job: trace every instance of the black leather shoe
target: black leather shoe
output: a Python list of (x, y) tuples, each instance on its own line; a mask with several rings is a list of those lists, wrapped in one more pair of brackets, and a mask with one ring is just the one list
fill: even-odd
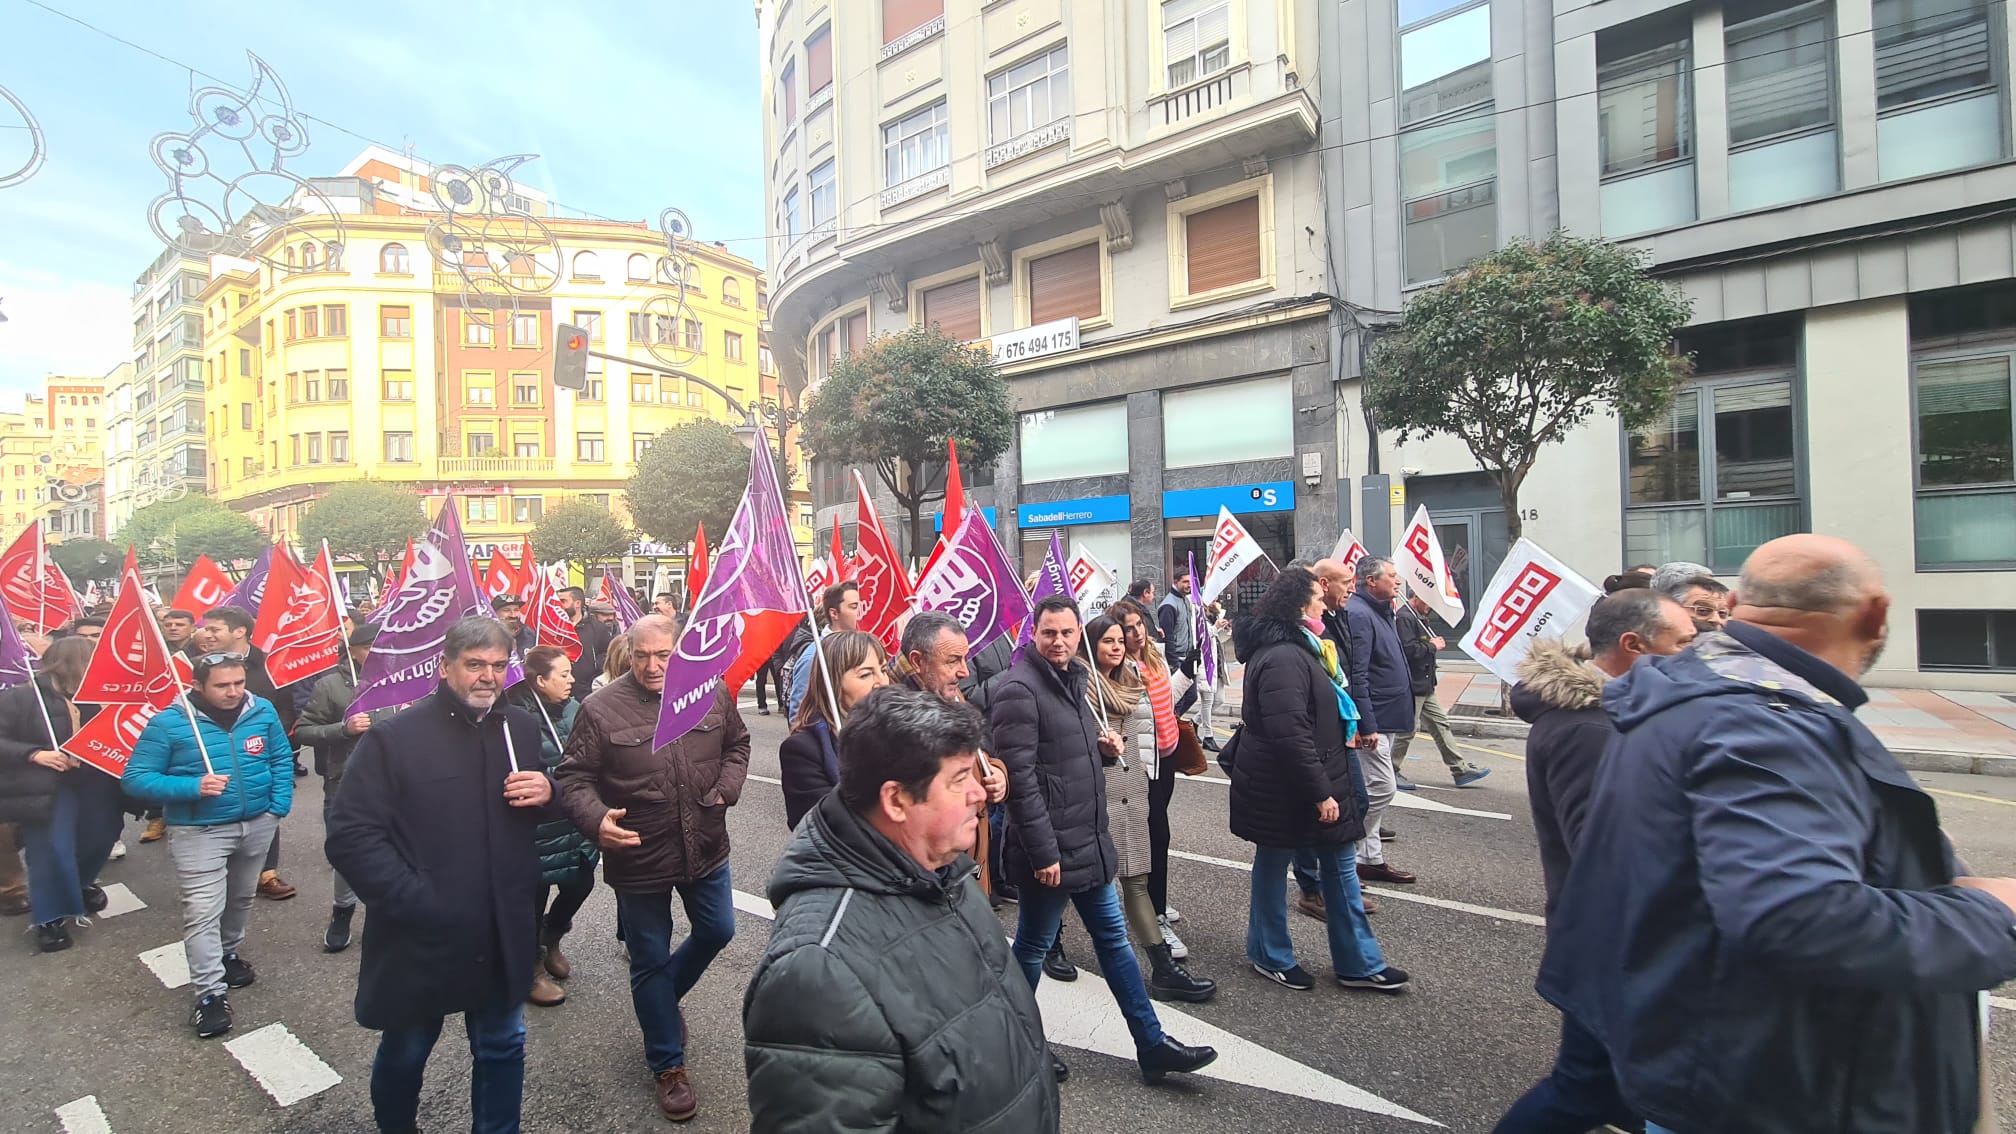
[(53, 922), (33, 927), (38, 951), (47, 953), (67, 950), (72, 944), (72, 939), (63, 920)]
[(1172, 1037), (1165, 1037), (1160, 1045), (1140, 1051), (1137, 1058), (1144, 1081), (1152, 1084), (1161, 1081), (1167, 1074), (1193, 1072), (1215, 1061), (1219, 1054), (1213, 1048), (1206, 1046), (1191, 1047), (1181, 1044)]
[(1068, 1080), (1070, 1072), (1068, 1066), (1056, 1054), (1053, 1047), (1050, 1057), (1053, 1073), (1057, 1083), (1062, 1083)]
[(1202, 749), (1209, 752), (1216, 753), (1220, 752), (1220, 746), (1214, 737), (1204, 739), (1201, 743)]
[(1062, 945), (1054, 945), (1044, 959), (1043, 968), (1045, 975), (1055, 980), (1065, 982), (1075, 981), (1079, 975), (1077, 967), (1066, 957)]
[(109, 897), (101, 886), (95, 883), (84, 885), (81, 893), (82, 901), (88, 913), (97, 913), (103, 911), (109, 903)]

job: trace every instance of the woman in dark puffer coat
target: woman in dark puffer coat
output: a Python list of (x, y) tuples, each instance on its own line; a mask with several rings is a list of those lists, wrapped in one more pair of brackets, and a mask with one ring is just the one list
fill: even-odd
[[(571, 964), (560, 949), (561, 939), (571, 930), (573, 917), (594, 890), (594, 870), (600, 855), (593, 842), (566, 817), (541, 823), (534, 837), (543, 872), (540, 942), (542, 952), (528, 1000), (537, 1006), (557, 1006), (566, 1000), (566, 991), (557, 983), (571, 976)], [(571, 696), (575, 679), (571, 662), (561, 648), (543, 645), (527, 652), (524, 661), (526, 680), (512, 692), (514, 702), (541, 718), (541, 758), (549, 775), (558, 768), (580, 706)]]
[(38, 664), (39, 674), (32, 682), (0, 692), (0, 821), (17, 823), (26, 861), (32, 919), (38, 951), (53, 952), (70, 947), (69, 923), (106, 906), (106, 896), (95, 880), (119, 836), (124, 817), (119, 781), (56, 748), (98, 711), (96, 706), (79, 706), (71, 700), (82, 681), (93, 649), (89, 640), (68, 637), (51, 645)]
[(1230, 826), (1234, 835), (1255, 844), (1247, 941), (1248, 958), (1255, 970), (1284, 987), (1306, 992), (1315, 982), (1296, 962), (1287, 926), (1286, 883), (1289, 865), (1297, 849), (1313, 849), (1320, 867), (1333, 972), (1343, 987), (1395, 992), (1407, 987), (1407, 973), (1386, 965), (1367, 920), (1356, 873), (1354, 844), (1364, 836), (1365, 791), (1354, 748), (1357, 711), (1348, 694), (1333, 644), (1321, 637), (1323, 598), (1316, 577), (1306, 569), (1292, 567), (1283, 571), (1234, 634), (1237, 653), (1246, 663), (1242, 702), (1242, 729), (1226, 763), (1231, 777)]

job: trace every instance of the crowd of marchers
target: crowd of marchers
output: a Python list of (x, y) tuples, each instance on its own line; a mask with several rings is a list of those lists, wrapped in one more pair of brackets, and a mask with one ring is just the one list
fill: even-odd
[[(1268, 986), (1313, 991), (1288, 934), (1291, 910), (1323, 922), (1334, 986), (1391, 996), (1413, 983), (1380, 947), (1361, 882), (1415, 883), (1386, 853), (1407, 739), (1425, 729), (1459, 788), (1488, 774), (1460, 757), (1435, 693), (1441, 637), (1386, 558), (1289, 563), (1237, 617), (1143, 582), (1086, 621), (1069, 597), (1041, 599), (1021, 636), (972, 650), (961, 624), (939, 612), (906, 617), (894, 656), (860, 626), (859, 588), (838, 583), (759, 676), (793, 724), (778, 756), (791, 841), (767, 882), (776, 919), (744, 1002), (745, 1093), (754, 1131), (1056, 1131), (1066, 1065), (1046, 1040), (1035, 987), (1080, 976), (1063, 943), (1070, 909), (1130, 1030), (1144, 1081), (1202, 1070), (1217, 1054), (1165, 1033), (1154, 1004), (1218, 995), (1176, 931), (1184, 916), (1168, 902), (1170, 804), (1181, 775), (1203, 772), (1210, 752), (1230, 780), (1230, 831), (1254, 846), (1244, 961)], [(1547, 943), (1538, 988), (1563, 1014), (1556, 1066), (1501, 1119), (1502, 1132), (1626, 1129), (1697, 1134), (1862, 1131), (1973, 1132), (1982, 1102), (1980, 992), (2016, 975), (2016, 881), (1968, 875), (1927, 797), (1853, 713), (1885, 634), (1888, 600), (1873, 562), (1839, 540), (1795, 535), (1758, 548), (1732, 592), (1695, 563), (1613, 575), (1577, 643), (1536, 642), (1510, 698), (1531, 729), (1526, 772), (1547, 894)], [(350, 716), (356, 671), (339, 667), (299, 698), (247, 686), (263, 674), (230, 614), (165, 612), (194, 660), (186, 708), (150, 721), (120, 782), (86, 771), (57, 749), (93, 708), (73, 702), (91, 651), (85, 641), (42, 642), (36, 682), (0, 693), (0, 812), (27, 851), (27, 904), (45, 950), (105, 900), (95, 881), (129, 810), (157, 809), (180, 887), (197, 1036), (230, 1030), (229, 994), (257, 979), (241, 950), (256, 896), (276, 897), (275, 829), (291, 808), (299, 748), (325, 778), (325, 845), (336, 896), (322, 948), (345, 951), (363, 906), (356, 1020), (381, 1034), (369, 1090), (380, 1131), (414, 1131), (424, 1067), (448, 1016), (462, 1015), (471, 1057), (471, 1130), (518, 1131), (525, 1070), (524, 1005), (560, 1006), (573, 970), (562, 946), (600, 871), (612, 891), (655, 1105), (675, 1123), (700, 1113), (700, 1090), (687, 1071), (689, 1032), (681, 1004), (736, 932), (727, 817), (746, 781), (751, 737), (725, 685), (698, 726), (667, 745), (656, 742), (662, 688), (681, 628), (668, 600), (620, 634), (597, 603), (580, 609), (582, 656), (534, 645), (509, 598), (447, 632), (435, 692), (399, 709)], [(1239, 724), (1221, 739), (1213, 715), (1237, 680)], [(368, 658), (375, 628), (350, 634), (351, 661)]]

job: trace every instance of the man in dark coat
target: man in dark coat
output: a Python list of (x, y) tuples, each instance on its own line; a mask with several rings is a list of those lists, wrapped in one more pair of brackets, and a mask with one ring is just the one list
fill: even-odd
[(355, 1009), (359, 1024), (383, 1032), (370, 1077), (373, 1113), (381, 1131), (414, 1131), (424, 1066), (448, 1015), (462, 1013), (472, 1053), (472, 1129), (479, 1131), (518, 1131), (524, 1073), (523, 1003), (533, 981), (541, 875), (533, 833), (548, 811), (554, 788), (539, 762), (539, 726), (529, 714), (500, 704), (512, 643), (504, 625), (489, 617), (468, 617), (451, 626), (444, 642), (440, 684), (434, 692), (366, 732), (348, 761), (326, 836), (326, 856), (368, 907)]
[(1382, 842), (1376, 835), (1397, 786), (1391, 752), (1396, 734), (1413, 729), (1415, 716), (1412, 682), (1396, 628), (1394, 605), (1401, 588), (1397, 570), (1390, 559), (1367, 555), (1356, 563), (1357, 589), (1345, 607), (1345, 619), (1350, 641), (1348, 677), (1349, 693), (1361, 714), (1359, 744), (1368, 797), (1365, 825), (1367, 836), (1359, 842), (1358, 871), (1361, 880), (1399, 884), (1415, 883), (1416, 875), (1387, 865)]
[[(1684, 609), (1649, 589), (1623, 590), (1596, 602), (1586, 620), (1589, 649), (1574, 649), (1557, 639), (1536, 639), (1519, 667), (1519, 682), (1510, 693), (1511, 709), (1532, 726), (1526, 744), (1528, 790), (1547, 892), (1546, 913), (1551, 917), (1587, 813), (1590, 788), (1615, 728), (1600, 702), (1605, 684), (1645, 657), (1674, 655), (1693, 642), (1695, 630)], [(1608, 1123), (1629, 1128), (1638, 1124), (1618, 1093), (1607, 1053), (1593, 1035), (1564, 1014), (1557, 1058), (1552, 1072), (1514, 1104), (1497, 1127), (1496, 1134), (1540, 1134), (1566, 1130), (1583, 1131)]]
[(1414, 734), (1425, 726), (1457, 787), (1468, 787), (1489, 775), (1489, 770), (1466, 759), (1458, 751), (1445, 709), (1437, 699), (1438, 655), (1447, 641), (1433, 630), (1427, 620), (1433, 611), (1419, 594), (1410, 596), (1395, 609), (1395, 625), (1409, 669), (1412, 690), (1416, 705), (1416, 725), (1396, 733), (1392, 757), (1396, 772), (1396, 786)]
[[(1187, 1047), (1164, 1034), (1131, 949), (1115, 886), (1117, 856), (1108, 828), (1104, 763), (1121, 754), (1122, 738), (1110, 729), (1101, 732), (1086, 696), (1091, 672), (1080, 654), (1081, 629), (1076, 605), (1067, 597), (1055, 594), (1040, 601), (1030, 616), (1034, 623), (1034, 643), (997, 685), (990, 712), (995, 755), (1006, 764), (1011, 785), (1005, 859), (1007, 875), (1020, 892), (1019, 919), (1013, 949), (1032, 989), (1037, 985), (1067, 904), (1075, 905), (1095, 945), (1103, 975), (1129, 1024), (1143, 1077), (1153, 1083), (1169, 1073), (1193, 1071), (1214, 1061), (1217, 1053), (1209, 1047)], [(1056, 1061), (1058, 1078), (1069, 1073)]]
[(1745, 563), (1732, 622), (1674, 657), (1649, 660), (1607, 685), (1603, 703), (1620, 730), (1602, 762), (1566, 882), (1552, 915), (1538, 990), (1606, 1046), (1625, 1101), (1656, 1127), (1687, 1134), (1965, 1134), (1975, 1129), (1981, 1094), (1981, 993), (2016, 976), (2016, 880), (1966, 877), (1939, 825), (1934, 803), (1853, 712), (1868, 699), (1857, 679), (1873, 664), (1886, 639), (1889, 600), (1874, 562), (1841, 539), (1801, 533), (1765, 543)]
[(770, 943), (744, 998), (745, 1051), (752, 1132), (987, 1130), (1048, 1134), (1059, 1129), (1059, 1101), (1033, 992), (1009, 954), (985, 900), (971, 883), (977, 867), (967, 855), (987, 793), (975, 773), (983, 729), (978, 712), (960, 702), (918, 690), (880, 690), (853, 709), (842, 736), (841, 783), (808, 814), (770, 880), (769, 897), (776, 909)]
[[(603, 848), (604, 877), (615, 891), (629, 962), (632, 998), (659, 1107), (668, 1119), (682, 1122), (696, 1115), (699, 1104), (687, 1074), (685, 1023), (680, 1003), (735, 932), (726, 811), (738, 801), (748, 771), (750, 736), (725, 682), (716, 688), (713, 707), (690, 732), (662, 748), (654, 741), (666, 671), (677, 637), (670, 619), (650, 614), (632, 625), (631, 671), (592, 694), (581, 708), (557, 777), (568, 816)], [(673, 893), (680, 897), (691, 926), (686, 940), (674, 951)]]

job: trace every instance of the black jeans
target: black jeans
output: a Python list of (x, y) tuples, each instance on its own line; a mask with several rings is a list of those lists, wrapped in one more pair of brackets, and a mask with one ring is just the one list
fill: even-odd
[(562, 936), (571, 931), (574, 916), (582, 907), (595, 889), (595, 880), (593, 869), (578, 869), (567, 882), (542, 887), (539, 908), (542, 913), (541, 925), (544, 932), (554, 937)]
[(766, 678), (774, 685), (777, 703), (781, 712), (787, 707), (786, 691), (783, 674), (783, 660), (778, 654), (773, 654), (772, 658), (759, 667), (754, 676), (755, 688), (759, 711), (767, 711), (768, 703), (766, 696)]
[(1151, 848), (1151, 867), (1148, 884), (1149, 896), (1158, 916), (1167, 913), (1167, 890), (1169, 866), (1170, 829), (1168, 812), (1173, 795), (1176, 773), (1173, 760), (1165, 757), (1160, 763), (1156, 779), (1151, 782), (1149, 796), (1149, 828)]

